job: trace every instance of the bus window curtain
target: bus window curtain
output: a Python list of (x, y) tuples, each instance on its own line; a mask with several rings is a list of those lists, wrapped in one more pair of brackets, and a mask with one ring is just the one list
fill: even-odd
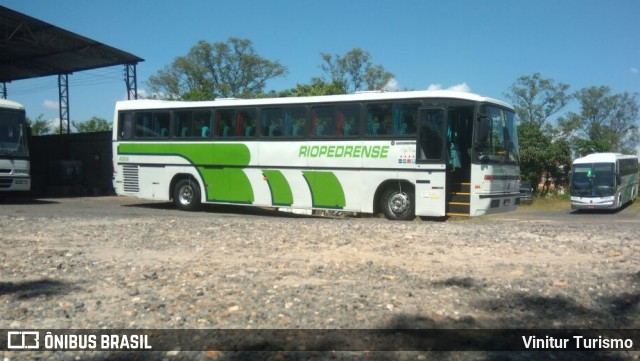
[(244, 118), (242, 113), (240, 111), (236, 116), (236, 126), (235, 135), (243, 135), (244, 133)]
[(284, 115), (283, 135), (288, 136), (292, 135), (292, 115), (290, 111), (286, 111), (285, 110)]
[(312, 110), (311, 121), (311, 134), (315, 135), (316, 133), (318, 117), (316, 109)]
[(401, 107), (399, 106), (395, 106), (393, 112), (393, 134), (403, 134), (404, 132), (402, 129), (403, 111)]
[(340, 110), (336, 110), (336, 126), (335, 135), (343, 135), (344, 133), (344, 112)]

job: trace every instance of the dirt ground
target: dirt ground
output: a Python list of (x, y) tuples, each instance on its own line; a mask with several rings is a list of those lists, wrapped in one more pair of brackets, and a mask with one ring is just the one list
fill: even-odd
[[(170, 205), (119, 197), (58, 199), (3, 199), (0, 204), (0, 304), (3, 329), (78, 329), (392, 329), (502, 329), (507, 328), (536, 329), (580, 328), (605, 329), (640, 328), (639, 310), (640, 252), (640, 213), (636, 204), (616, 213), (572, 213), (566, 209), (553, 210), (524, 207), (515, 212), (465, 220), (394, 222), (379, 218), (331, 218), (300, 216), (266, 210), (226, 206), (207, 207), (201, 212), (179, 212)], [(212, 359), (210, 352), (171, 354), (171, 359)], [(384, 359), (431, 359), (434, 355), (420, 352), (391, 356)], [(461, 359), (495, 359), (491, 353), (462, 353)], [(5, 360), (32, 358), (32, 353), (5, 352)], [(608, 355), (609, 359), (627, 359), (635, 353)], [(216, 359), (235, 359), (237, 354), (215, 354)], [(53, 353), (44, 355), (64, 359), (75, 354)], [(100, 354), (93, 359), (110, 359)]]

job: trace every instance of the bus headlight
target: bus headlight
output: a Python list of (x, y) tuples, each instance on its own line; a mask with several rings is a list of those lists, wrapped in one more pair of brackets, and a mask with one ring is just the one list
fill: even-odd
[(23, 174), (27, 175), (29, 174), (29, 170), (27, 169), (14, 169), (13, 172), (15, 174)]

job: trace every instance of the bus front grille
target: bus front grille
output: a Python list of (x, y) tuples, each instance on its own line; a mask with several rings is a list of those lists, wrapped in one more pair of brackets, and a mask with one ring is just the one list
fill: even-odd
[(124, 192), (131, 192), (135, 193), (139, 192), (139, 167), (136, 165), (123, 165), (124, 187)]
[(12, 183), (13, 183), (13, 179), (11, 178), (0, 178), (0, 188), (7, 188), (11, 187)]

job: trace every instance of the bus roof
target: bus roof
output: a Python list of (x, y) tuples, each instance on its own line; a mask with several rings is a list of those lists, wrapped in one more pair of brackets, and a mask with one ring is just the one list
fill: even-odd
[(156, 100), (138, 100), (118, 101), (115, 107), (119, 110), (132, 109), (158, 109), (167, 108), (214, 107), (237, 106), (258, 106), (292, 104), (324, 103), (335, 102), (366, 101), (408, 99), (438, 98), (468, 100), (471, 101), (492, 103), (513, 110), (512, 106), (502, 101), (467, 92), (463, 92), (443, 90), (430, 91), (383, 92), (360, 92), (353, 94), (320, 96), (300, 97), (267, 98), (255, 99), (219, 99), (211, 101), (178, 101)]
[(4, 99), (0, 99), (0, 108), (14, 109), (19, 110), (24, 110), (24, 106), (19, 103), (12, 101)]
[(598, 163), (613, 163), (619, 159), (630, 159), (635, 158), (637, 161), (638, 157), (635, 155), (624, 155), (620, 153), (593, 153), (581, 158), (575, 159), (572, 164)]

